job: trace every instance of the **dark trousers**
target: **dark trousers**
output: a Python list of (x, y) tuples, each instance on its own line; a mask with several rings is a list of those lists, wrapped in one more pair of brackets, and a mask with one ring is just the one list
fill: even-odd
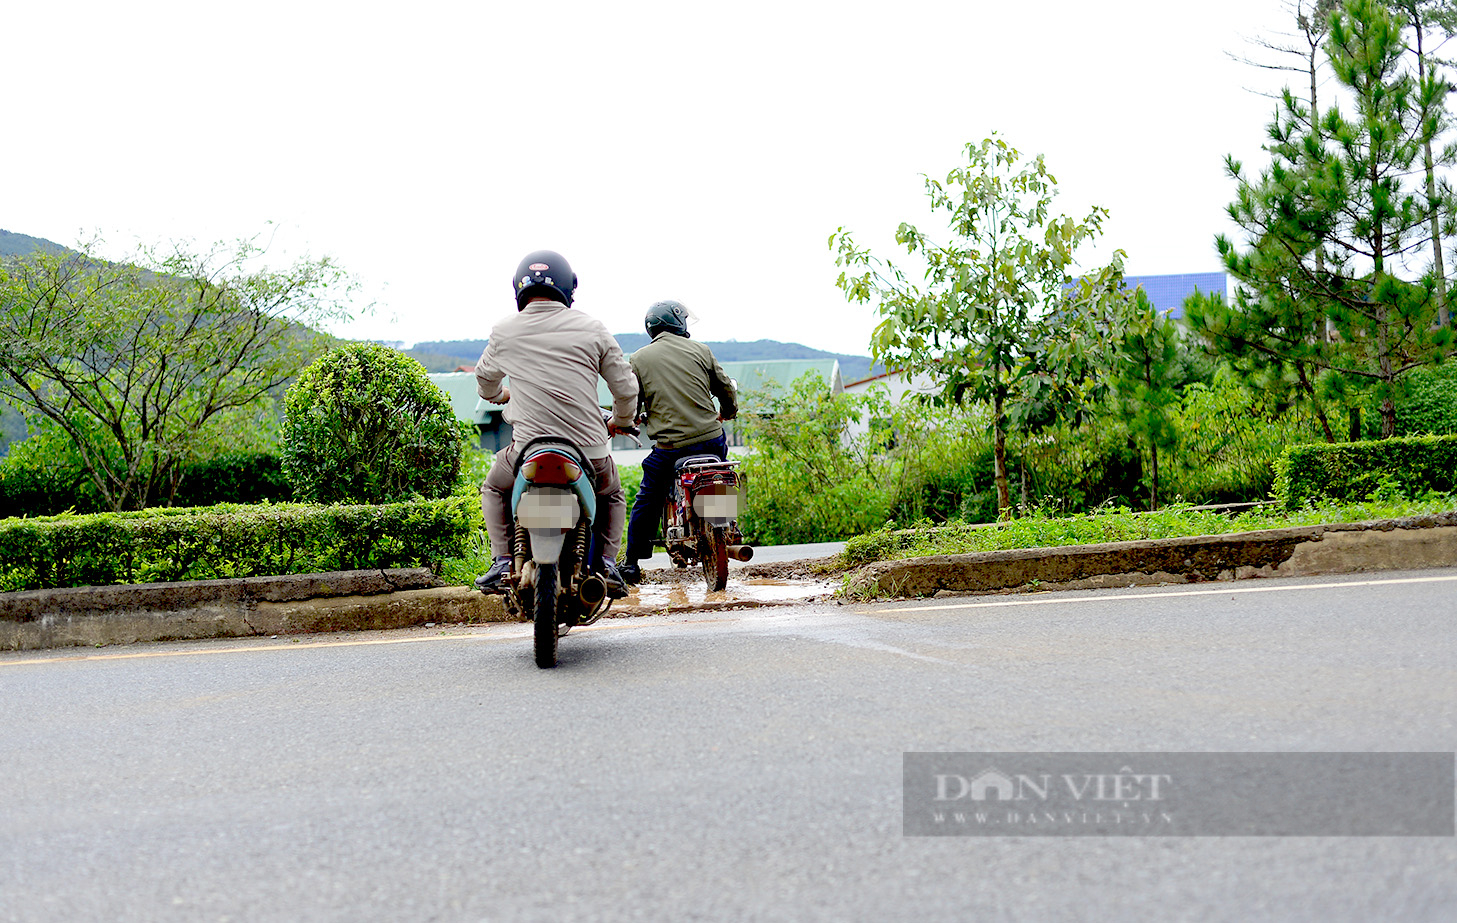
[(643, 477), (629, 518), (625, 560), (633, 562), (649, 558), (653, 555), (653, 544), (662, 516), (662, 511), (673, 484), (676, 461), (686, 457), (696, 455), (712, 455), (725, 460), (727, 456), (726, 436), (721, 434), (716, 438), (681, 448), (669, 449), (655, 446), (642, 463)]

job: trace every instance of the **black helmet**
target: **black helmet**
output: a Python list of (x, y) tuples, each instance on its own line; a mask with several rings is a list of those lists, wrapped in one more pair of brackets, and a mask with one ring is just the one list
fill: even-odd
[(660, 332), (668, 332), (685, 338), (689, 338), (688, 323), (693, 314), (686, 307), (677, 301), (665, 300), (654, 304), (648, 310), (645, 317), (645, 327), (648, 335), (653, 338)]
[(513, 281), (518, 310), (522, 309), (531, 298), (544, 296), (571, 305), (577, 282), (577, 277), (564, 257), (554, 251), (540, 250), (529, 254), (520, 262)]

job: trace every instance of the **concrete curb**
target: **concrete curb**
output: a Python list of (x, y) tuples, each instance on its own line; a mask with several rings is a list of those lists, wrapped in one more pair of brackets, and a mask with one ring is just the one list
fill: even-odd
[(1457, 566), (1457, 512), (1404, 519), (1303, 527), (1221, 535), (1048, 548), (1021, 549), (876, 562), (851, 573), (846, 584), (846, 594), (858, 598), (913, 597), (1026, 589), (1053, 590), (1186, 583), (1221, 580)]
[(509, 621), (501, 600), (459, 586), (444, 586), (428, 569), (415, 568), (118, 586), (42, 590), (0, 594), (0, 650), (19, 650), (296, 633), (401, 628), (433, 622)]
[[(155, 641), (400, 628), (420, 625), (512, 621), (501, 600), (460, 586), (446, 586), (424, 568), (123, 586), (75, 588), (0, 594), (0, 650), (28, 650)], [(859, 597), (919, 597), (954, 594), (1174, 584), (1268, 576), (1295, 576), (1457, 566), (1457, 512), (1408, 519), (1306, 527), (1224, 535), (937, 556), (873, 563), (849, 574), (847, 594)], [(615, 608), (610, 617), (666, 612), (661, 606)], [(715, 605), (732, 609), (762, 604), (737, 600)]]

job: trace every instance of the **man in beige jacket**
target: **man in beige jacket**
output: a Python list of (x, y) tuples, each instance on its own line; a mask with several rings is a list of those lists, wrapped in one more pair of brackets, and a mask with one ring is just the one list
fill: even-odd
[[(610, 436), (631, 428), (639, 394), (637, 380), (619, 345), (601, 322), (570, 307), (578, 280), (565, 259), (553, 251), (535, 251), (522, 260), (514, 280), (518, 313), (497, 324), (475, 369), (479, 397), (506, 405), (503, 418), (512, 425), (512, 444), (497, 454), (482, 488), (482, 507), (495, 563), (475, 582), (482, 590), (497, 591), (511, 564), (511, 523), (509, 506), (517, 450), (535, 437), (561, 436), (579, 447), (595, 468), (594, 484), (598, 498), (597, 543), (603, 559), (601, 569), (612, 597), (627, 595), (614, 563), (620, 546), (626, 512), (624, 495), (609, 447)], [(606, 381), (613, 398), (611, 422), (604, 423), (596, 389), (599, 376)]]

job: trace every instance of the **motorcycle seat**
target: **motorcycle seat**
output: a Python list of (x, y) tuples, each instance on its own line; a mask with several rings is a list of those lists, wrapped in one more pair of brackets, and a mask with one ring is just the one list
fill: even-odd
[(563, 437), (555, 436), (539, 436), (529, 441), (517, 452), (513, 467), (513, 478), (518, 474), (522, 464), (526, 460), (539, 449), (546, 449), (562, 453), (576, 461), (583, 472), (590, 472), (594, 470), (592, 462), (583, 454), (580, 448)]

